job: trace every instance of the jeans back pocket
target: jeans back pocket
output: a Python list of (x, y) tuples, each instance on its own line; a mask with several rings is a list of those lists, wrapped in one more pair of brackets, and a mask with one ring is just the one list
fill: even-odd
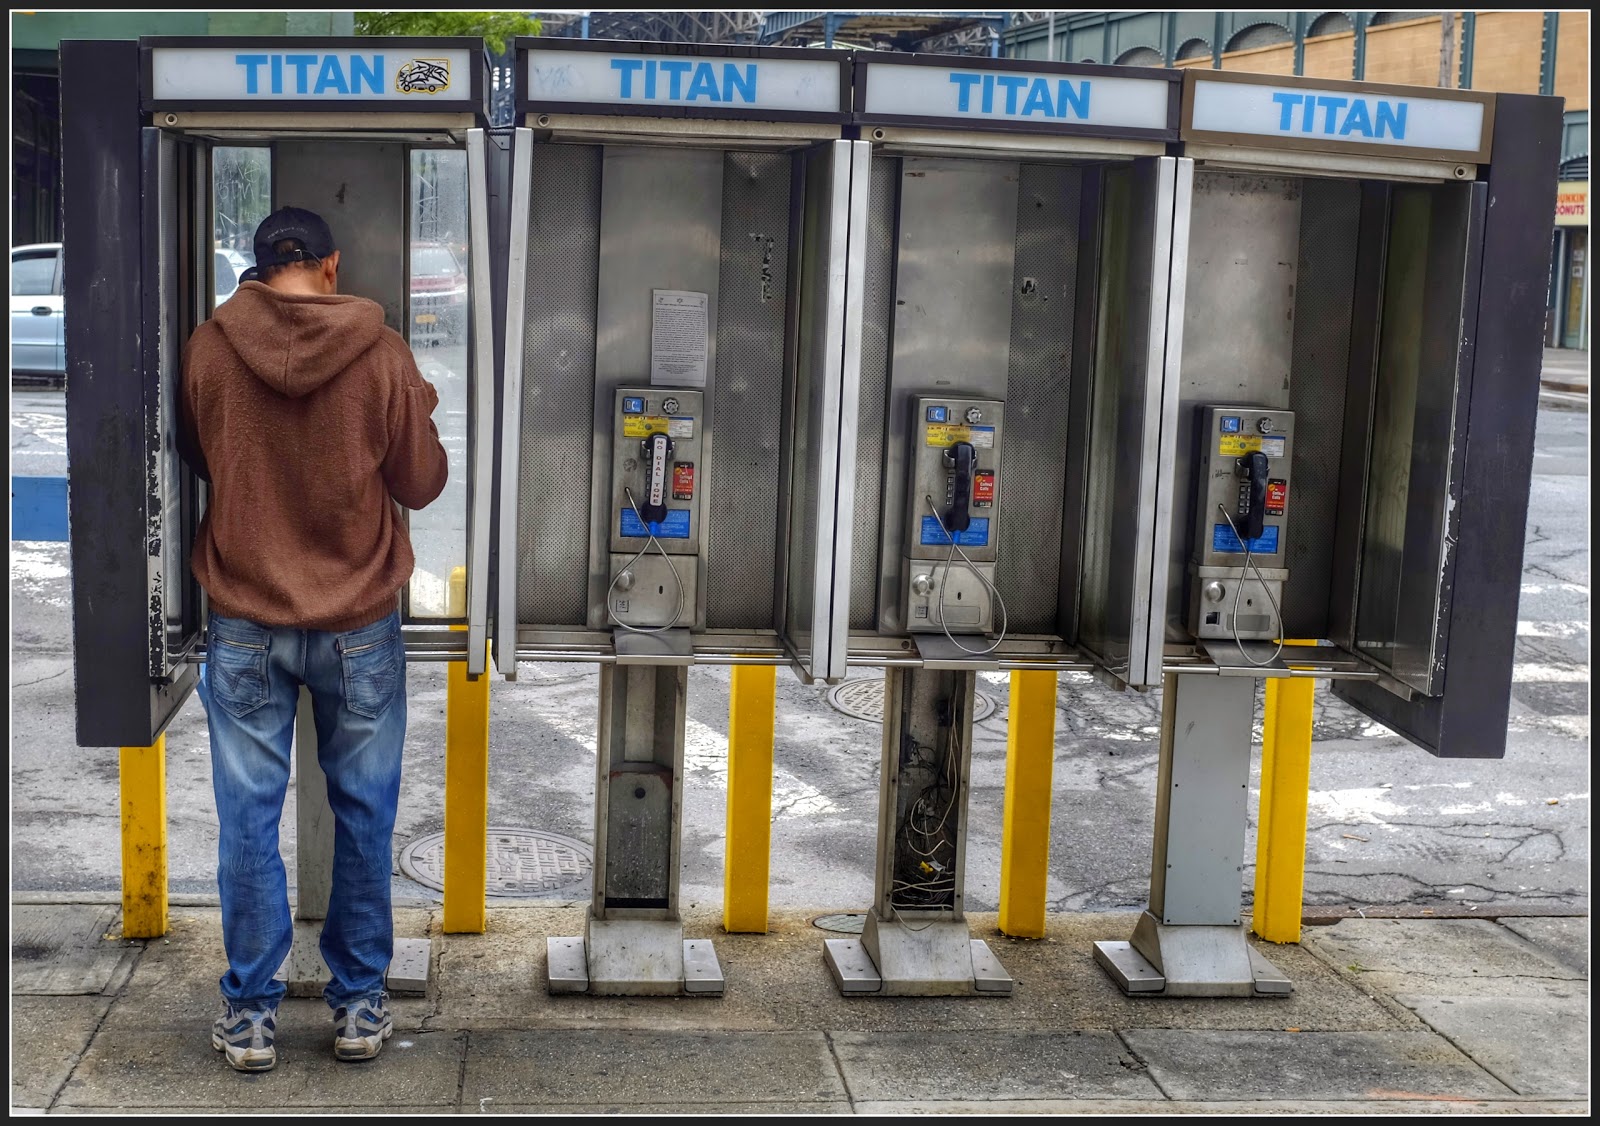
[(378, 719), (390, 704), (402, 679), (404, 666), (403, 645), (398, 629), (394, 629), (375, 639), (358, 640), (358, 636), (340, 640), (340, 646), (345, 704), (352, 712), (370, 719)]
[(221, 636), (213, 630), (209, 638), (208, 668), (209, 695), (231, 714), (242, 719), (268, 701), (268, 664), (269, 648), (265, 641), (259, 643), (236, 640)]

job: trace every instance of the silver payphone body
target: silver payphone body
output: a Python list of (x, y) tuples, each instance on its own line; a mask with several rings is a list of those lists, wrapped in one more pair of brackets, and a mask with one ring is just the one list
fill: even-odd
[(1245, 941), (1239, 904), (1256, 684), (1266, 679), (1329, 678), (1334, 694), (1438, 756), (1497, 757), (1503, 753), (1529, 473), (1545, 263), (1521, 232), (1539, 225), (1552, 197), (1559, 104), (1552, 98), (1194, 71), (1184, 77), (1183, 154), (1195, 164), (1172, 261), (1178, 328), (1163, 403), (1163, 463), (1172, 486), (1167, 549), (1156, 568), (1165, 596), (1162, 742), (1149, 906), (1127, 942), (1097, 942), (1096, 957), (1126, 991), (1176, 996), (1282, 994), (1291, 984)]
[(1092, 670), (1121, 685), (1158, 682), (1162, 655), (1152, 631), (1164, 612), (1152, 570), (1162, 528), (1155, 509), (1174, 213), (1184, 163), (1165, 155), (1177, 132), (1177, 79), (1170, 71), (874, 53), (855, 60), (854, 119), (872, 150), (865, 191), (860, 377), (849, 439), (858, 473), (841, 506), (849, 515), (849, 585), (842, 585), (851, 669), (883, 669), (882, 793), (873, 902), (862, 938), (826, 940), (825, 956), (838, 988), (851, 995), (1009, 995), (1013, 981), (985, 942), (972, 939), (965, 920), (965, 834), (975, 695), (980, 671)]
[[(223, 249), (250, 246), (255, 225), (276, 206), (301, 205), (325, 217), (341, 249), (340, 290), (376, 300), (441, 395), (440, 428), (455, 449), (446, 493), (430, 512), (407, 515), (420, 566), (402, 596), (407, 659), (485, 660), (490, 442), (493, 396), (486, 193), (486, 73), (482, 41), (469, 38), (200, 37), (63, 42), (68, 363), (68, 440), (71, 465), (94, 483), (71, 491), (79, 743), (88, 746), (151, 746), (193, 689), (206, 652), (204, 598), (189, 570), (189, 554), (207, 492), (177, 452), (183, 342), (234, 287)], [(297, 919), (320, 920), (328, 904), (333, 833), (305, 696), (296, 740), (300, 780)], [(427, 939), (400, 938), (388, 982), (396, 992), (420, 989), (428, 971)], [(325, 976), (312, 931), (298, 935), (287, 968), (291, 990), (316, 992)], [(465, 572), (466, 604), (446, 601), (452, 571)]]
[(519, 125), (514, 140), (500, 473), (499, 580), (494, 607), (495, 668), (510, 679), (521, 661), (586, 661), (599, 663), (594, 891), (583, 935), (549, 939), (546, 981), (551, 992), (721, 994), (722, 970), (709, 939), (685, 939), (678, 892), (686, 705), (693, 665), (791, 664), (807, 679), (842, 679), (845, 644), (834, 623), (835, 494), (851, 468), (839, 455), (840, 409), (859, 318), (845, 298), (853, 181), (865, 146), (842, 140), (848, 85), (847, 57), (824, 51), (530, 38), (516, 41)]

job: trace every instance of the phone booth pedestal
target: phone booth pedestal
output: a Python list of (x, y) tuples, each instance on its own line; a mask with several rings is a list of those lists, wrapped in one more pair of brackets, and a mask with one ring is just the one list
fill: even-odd
[(1130, 940), (1095, 942), (1095, 957), (1126, 993), (1211, 997), (1290, 993), (1290, 981), (1250, 946), (1240, 915), (1241, 893), (1256, 675), (1166, 675), (1165, 681), (1149, 906), (1139, 919)]
[(824, 958), (840, 991), (846, 995), (913, 996), (1010, 995), (1015, 983), (985, 942), (971, 937), (964, 916), (964, 863), (976, 674), (969, 659), (965, 668), (892, 668), (886, 671), (879, 819), (874, 898), (861, 939), (833, 939), (824, 942)]
[(656, 635), (618, 634), (618, 664), (601, 666), (597, 758), (594, 887), (583, 936), (547, 938), (547, 984), (550, 992), (605, 995), (722, 994), (725, 982), (710, 940), (685, 940), (679, 909), (683, 761), (690, 637), (688, 630), (669, 630)]

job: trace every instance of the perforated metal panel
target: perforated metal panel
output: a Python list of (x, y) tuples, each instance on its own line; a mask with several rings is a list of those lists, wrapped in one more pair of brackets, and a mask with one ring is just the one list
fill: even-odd
[(1077, 259), (1077, 241), (1081, 172), (1073, 168), (1022, 165), (1019, 185), (1004, 452), (1001, 465), (1005, 512), (1000, 528), (995, 582), (1006, 604), (1009, 630), (1019, 633), (1055, 633), (1058, 610), (1066, 444), (1075, 437), (1067, 432)]
[(866, 276), (865, 280), (858, 406), (858, 461), (854, 497), (854, 516), (849, 619), (850, 630), (872, 631), (876, 625), (878, 559), (883, 488), (882, 472), (889, 357), (892, 340), (896, 219), (901, 159), (877, 154), (871, 158)]
[(1309, 179), (1303, 182), (1299, 258), (1295, 299), (1289, 403), (1297, 421), (1292, 470), (1293, 483), (1286, 562), (1291, 575), (1283, 590), (1284, 637), (1322, 638), (1328, 635), (1329, 603), (1351, 332), (1361, 193), (1358, 182)]
[(586, 622), (591, 448), (593, 440), (595, 332), (601, 150), (598, 146), (540, 145), (532, 157), (518, 505), (519, 550), (517, 611), (519, 623), (580, 627)]
[(715, 383), (712, 412), (716, 433), (711, 452), (706, 594), (707, 628), (763, 628), (772, 626), (775, 574), (788, 264), (790, 157), (784, 154), (732, 152), (724, 160)]

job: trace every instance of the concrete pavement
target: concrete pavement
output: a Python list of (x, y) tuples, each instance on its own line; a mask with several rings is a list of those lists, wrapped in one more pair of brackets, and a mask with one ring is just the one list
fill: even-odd
[(399, 910), (398, 934), (432, 937), (430, 995), (395, 1002), (396, 1033), (379, 1060), (352, 1066), (332, 1060), (330, 1015), (320, 1000), (286, 1000), (279, 1016), (279, 1065), (271, 1074), (238, 1075), (209, 1046), (221, 958), (219, 915), (214, 907), (175, 907), (166, 939), (120, 941), (116, 906), (33, 902), (13, 905), (13, 1108), (39, 1113), (173, 1112), (624, 1113), (1346, 1113), (1589, 1113), (1587, 918), (1359, 919), (1306, 928), (1301, 946), (1262, 946), (1296, 986), (1286, 999), (1127, 999), (1092, 961), (1091, 941), (1129, 933), (1132, 914), (1058, 914), (1043, 941), (1000, 937), (989, 913), (970, 918), (1019, 981), (1011, 999), (841, 999), (821, 959), (822, 932), (804, 914), (780, 913), (768, 935), (726, 935), (705, 908), (687, 914), (687, 933), (715, 939), (729, 983), (723, 999), (549, 997), (543, 987), (544, 936), (578, 932), (582, 905), (544, 902), (492, 907), (486, 935), (440, 935), (438, 910)]

